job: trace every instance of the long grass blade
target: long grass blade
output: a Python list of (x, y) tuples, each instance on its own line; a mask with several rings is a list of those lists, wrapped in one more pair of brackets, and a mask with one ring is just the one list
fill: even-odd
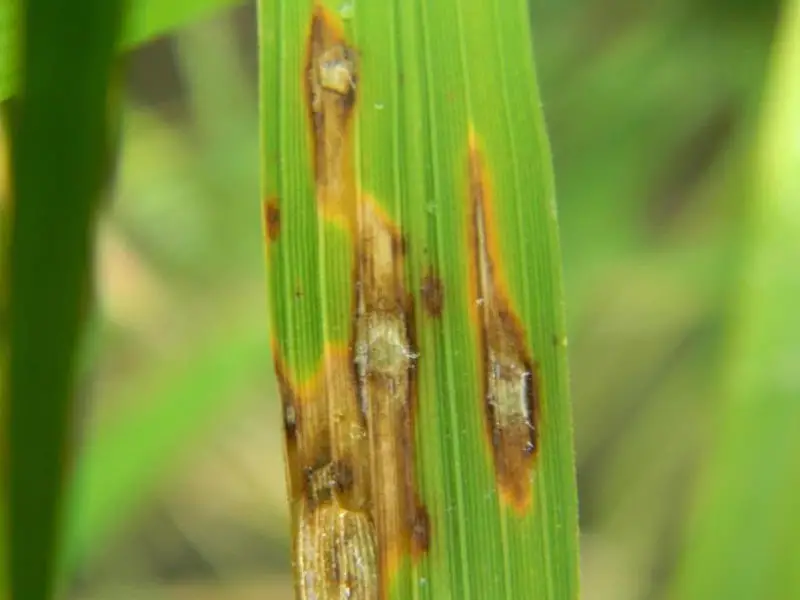
[(282, 393), (292, 516), (293, 554), (297, 598), (533, 598), (569, 600), (577, 597), (577, 525), (560, 259), (550, 155), (538, 98), (526, 1), (330, 2), (260, 0), (260, 18), (264, 212), (274, 357)]
[(90, 299), (93, 220), (109, 174), (111, 133), (107, 123), (111, 105), (112, 63), (123, 8), (121, 0), (70, 1), (29, 0), (21, 6), (21, 70), (24, 76), (10, 124), (12, 207), (8, 282), (9, 296), (9, 360), (7, 390), (8, 412), (2, 437), (8, 472), (8, 516), (10, 597), (20, 599), (47, 600), (54, 592), (63, 485), (70, 457), (68, 447), (72, 424), (75, 359)]

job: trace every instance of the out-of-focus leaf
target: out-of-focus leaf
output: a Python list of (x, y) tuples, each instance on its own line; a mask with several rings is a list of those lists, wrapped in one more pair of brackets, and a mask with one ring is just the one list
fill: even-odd
[[(215, 10), (243, 2), (243, 0), (129, 0), (129, 6), (121, 40), (121, 49), (129, 49), (166, 33), (190, 21), (201, 17)], [(18, 50), (20, 5), (21, 0), (0, 0), (0, 102), (14, 94), (17, 88), (19, 74), (17, 62)]]
[(199, 436), (225, 414), (241, 406), (244, 387), (270, 366), (269, 348), (265, 332), (233, 322), (195, 343), (193, 352), (173, 362), (167, 362), (148, 378), (132, 385), (124, 394), (137, 400), (133, 407), (89, 437), (72, 482), (70, 508), (65, 540), (65, 567), (67, 574), (103, 550), (105, 544), (151, 495), (179, 460), (189, 452)]
[(797, 302), (800, 297), (800, 202), (800, 20), (800, 1), (787, 0), (773, 51), (772, 69), (763, 104), (761, 128), (752, 153), (755, 158), (747, 238), (741, 271), (740, 294), (734, 311), (724, 391), (724, 402), (711, 432), (713, 451), (700, 483), (696, 509), (688, 530), (688, 538), (673, 596), (677, 600), (703, 600), (711, 598), (750, 600), (800, 598), (800, 519), (796, 516), (800, 500), (800, 332)]
[(9, 124), (11, 151), (11, 233), (8, 264), (8, 346), (7, 411), (3, 414), (2, 451), (7, 467), (9, 597), (30, 600), (50, 600), (55, 593), (66, 469), (72, 460), (71, 445), (74, 409), (76, 360), (90, 303), (94, 223), (110, 175), (112, 136), (108, 117), (115, 107), (113, 65), (123, 11), (123, 0), (87, 0), (83, 2), (27, 0), (19, 23), (21, 66), (25, 73)]

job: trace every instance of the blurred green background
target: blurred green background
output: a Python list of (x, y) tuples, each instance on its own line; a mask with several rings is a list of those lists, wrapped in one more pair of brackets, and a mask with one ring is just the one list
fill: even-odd
[[(532, 11), (538, 74), (554, 153), (565, 267), (582, 530), (582, 587), (585, 600), (634, 600), (669, 597), (685, 542), (685, 526), (719, 422), (733, 300), (739, 292), (741, 241), (746, 235), (752, 152), (780, 3), (772, 0), (533, 0)], [(97, 261), (99, 311), (86, 344), (81, 383), (81, 407), (88, 422), (66, 538), (71, 599), (200, 599), (291, 598), (288, 527), (279, 407), (269, 353), (264, 265), (260, 221), (255, 7), (246, 2), (178, 30), (128, 54), (123, 143), (115, 198), (102, 220)], [(0, 195), (7, 200), (7, 173), (0, 170)]]

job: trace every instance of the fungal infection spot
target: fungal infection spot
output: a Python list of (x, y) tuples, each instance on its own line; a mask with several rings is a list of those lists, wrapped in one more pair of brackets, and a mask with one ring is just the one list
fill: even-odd
[(293, 446), (296, 444), (300, 419), (298, 406), (296, 397), (286, 376), (284, 368), (280, 361), (275, 360), (275, 368), (281, 400), (283, 416), (284, 429), (287, 443)]
[(355, 346), (354, 358), (358, 382), (359, 401), (368, 428), (373, 458), (374, 511), (379, 543), (382, 588), (396, 568), (403, 553), (413, 552), (418, 502), (415, 488), (413, 418), (415, 367), (419, 355), (414, 346), (412, 298), (405, 288), (404, 276), (405, 244), (398, 230), (372, 198), (363, 197), (359, 205), (356, 295)]
[(319, 88), (317, 96), (321, 102), (322, 90), (333, 92), (345, 97), (355, 92), (356, 84), (356, 75), (355, 56), (351, 49), (343, 45), (337, 45), (327, 49), (319, 59)]
[(538, 381), (533, 361), (527, 348), (521, 323), (513, 312), (502, 283), (499, 258), (491, 216), (491, 199), (486, 170), (473, 138), (470, 144), (469, 169), (470, 186), (471, 242), (473, 249), (473, 291), (483, 363), (483, 402), (498, 484), (503, 498), (521, 513), (528, 507), (531, 495), (531, 475), (538, 446)]
[(417, 558), (424, 554), (428, 551), (430, 542), (430, 520), (426, 509), (422, 506), (418, 506), (416, 510), (412, 527), (412, 555)]
[(288, 438), (295, 439), (297, 432), (297, 410), (293, 403), (284, 403), (284, 427)]
[(287, 458), (294, 517), (294, 564), (299, 597), (303, 600), (354, 598), (378, 600), (378, 549), (371, 506), (372, 493), (369, 457), (369, 441), (356, 402), (356, 387), (349, 353), (345, 347), (327, 346), (320, 369), (313, 377), (303, 381), (291, 381), (280, 358), (275, 360), (284, 411), (284, 421), (287, 434)]
[(304, 77), (311, 128), (314, 170), (318, 201), (323, 209), (348, 221), (354, 208), (355, 194), (352, 167), (352, 135), (349, 127), (355, 104), (358, 78), (357, 53), (345, 40), (342, 25), (333, 13), (318, 5), (314, 11), (310, 28)]
[[(351, 354), (346, 347), (328, 346), (325, 353), (325, 359), (316, 374), (306, 381), (291, 381), (281, 360), (276, 359), (276, 367), (283, 406), (291, 496), (297, 500), (303, 498), (312, 500), (312, 504), (334, 496), (348, 509), (367, 510), (371, 490), (369, 462), (354, 458), (368, 455), (369, 449), (366, 429), (357, 402), (357, 389), (351, 364)], [(322, 485), (326, 481), (335, 485)]]
[(406, 376), (410, 367), (410, 362), (418, 356), (409, 346), (404, 319), (390, 313), (384, 314), (367, 313), (363, 315), (359, 326), (354, 358), (361, 378), (378, 375), (396, 378)]
[(395, 379), (399, 403), (408, 401), (405, 394), (400, 392), (408, 387), (412, 365), (417, 356), (410, 339), (408, 314), (410, 299), (404, 288), (403, 276), (404, 244), (400, 235), (380, 212), (372, 200), (367, 200), (362, 203), (360, 214), (362, 218), (359, 227), (359, 278), (357, 286), (356, 350), (355, 358), (362, 387), (365, 380), (377, 377)]
[(308, 500), (311, 506), (330, 501), (335, 497), (340, 498), (352, 489), (354, 482), (353, 467), (345, 460), (335, 460), (307, 470), (307, 486), (306, 491)]

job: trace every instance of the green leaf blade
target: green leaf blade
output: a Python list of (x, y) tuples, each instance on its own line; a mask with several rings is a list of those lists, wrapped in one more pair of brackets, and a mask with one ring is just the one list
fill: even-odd
[[(354, 259), (374, 246), (370, 236), (397, 236), (399, 249), (392, 249), (395, 284), (409, 304), (404, 316), (413, 342), (415, 391), (401, 423), (411, 423), (412, 470), (404, 470), (407, 488), (372, 487), (372, 505), (397, 507), (385, 497), (400, 493), (419, 503), (411, 518), (409, 543), (385, 539), (387, 515), (372, 507), (367, 511), (376, 524), (380, 568), (379, 585), (391, 598), (546, 598), (570, 600), (577, 597), (577, 516), (557, 228), (549, 150), (538, 101), (525, 4), (396, 2), (322, 3), (358, 56), (353, 129), (328, 131), (335, 143), (352, 135), (353, 196), (334, 198), (343, 206), (353, 202), (357, 207), (347, 234), (336, 242), (323, 179), (314, 198), (313, 149), (306, 146), (313, 119), (302, 84), (313, 2), (287, 3), (262, 1), (262, 78), (263, 148), (276, 148), (269, 137), (279, 130), (277, 156), (264, 155), (264, 190), (281, 198), (281, 217), (310, 219), (304, 233), (284, 234), (268, 242), (268, 262), (276, 348), (307, 347), (300, 339), (312, 319), (326, 342), (357, 348), (363, 289), (381, 256)], [(501, 332), (518, 362), (529, 356), (531, 368), (520, 381), (536, 381), (538, 457), (508, 459), (513, 475), (499, 473), (494, 442), (485, 393), (490, 370), (483, 344), (495, 333), (482, 329), (477, 262), (489, 251), (500, 290), (485, 302), (507, 310), (509, 326)], [(318, 272), (301, 275), (320, 290), (320, 307), (298, 319), (285, 274), (316, 262)], [(493, 243), (488, 251), (476, 247), (474, 155), (480, 153)], [(380, 423), (393, 423), (391, 416), (367, 417), (367, 431), (375, 453), (369, 471), (381, 481), (387, 469), (382, 447), (393, 447)], [(371, 411), (392, 411), (365, 392), (370, 384), (362, 379), (358, 399)], [(283, 391), (304, 410), (313, 410), (299, 388)], [(311, 567), (295, 556), (300, 598), (305, 598), (301, 584)], [(321, 370), (319, 377), (335, 382), (341, 375)], [(296, 441), (288, 438), (291, 469)], [(297, 543), (299, 522), (295, 514), (293, 534)], [(279, 107), (272, 105), (270, 94), (279, 95)], [(372, 231), (376, 211), (382, 224)], [(309, 361), (320, 353), (306, 349)], [(267, 48), (283, 57), (278, 63)], [(533, 466), (511, 468), (511, 462)], [(277, 24), (265, 18), (277, 14)]]
[(116, 107), (112, 95), (114, 50), (121, 22), (123, 3), (119, 0), (73, 3), (30, 0), (23, 5), (21, 57), (24, 74), (20, 97), (10, 113), (11, 173), (13, 205), (8, 269), (9, 293), (9, 355), (3, 455), (8, 457), (8, 520), (10, 597), (47, 600), (57, 591), (57, 570), (65, 478), (72, 458), (70, 450), (74, 424), (76, 361), (90, 301), (94, 220), (109, 178), (113, 143), (108, 117)]

